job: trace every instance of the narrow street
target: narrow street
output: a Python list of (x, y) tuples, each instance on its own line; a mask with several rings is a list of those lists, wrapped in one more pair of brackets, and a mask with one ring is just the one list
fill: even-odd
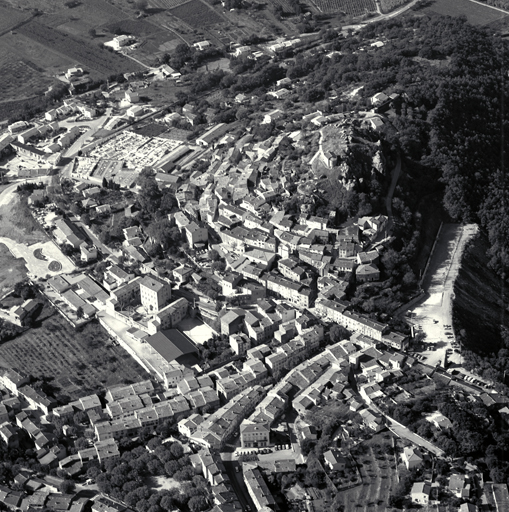
[(238, 462), (230, 461), (223, 460), (224, 465), (229, 478), (232, 484), (233, 489), (239, 500), (243, 508), (243, 510), (247, 510), (247, 506), (249, 506), (253, 512), (258, 509), (254, 504), (249, 494), (246, 486), (243, 480), (243, 475), (242, 471), (236, 472), (234, 468), (240, 466)]

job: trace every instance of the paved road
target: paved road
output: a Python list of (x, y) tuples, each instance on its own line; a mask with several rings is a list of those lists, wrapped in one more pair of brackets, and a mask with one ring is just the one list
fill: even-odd
[(76, 224), (83, 229), (88, 236), (96, 247), (100, 250), (102, 254), (106, 256), (112, 254), (118, 256), (122, 253), (120, 250), (114, 251), (116, 250), (111, 249), (102, 243), (100, 241), (93, 231), (83, 223), (80, 221), (76, 223)]
[(423, 448), (428, 451), (439, 457), (444, 456), (444, 451), (432, 444), (411, 431), (407, 428), (387, 418), (389, 424), (389, 429), (396, 435), (401, 438), (407, 439), (412, 443)]
[(249, 494), (246, 486), (243, 479), (243, 475), (242, 471), (238, 472), (235, 471), (235, 467), (239, 467), (239, 463), (225, 460), (223, 460), (224, 465), (227, 473), (232, 484), (234, 491), (238, 498), (243, 508), (243, 510), (247, 510), (248, 504), (253, 512), (258, 509), (254, 504)]
[(76, 156), (83, 146), (86, 140), (92, 137), (106, 123), (109, 118), (113, 109), (109, 108), (104, 115), (99, 118), (85, 122), (74, 123), (75, 127), (76, 126), (84, 125), (90, 128), (84, 133), (69, 147), (65, 153), (64, 157), (72, 157)]
[(35, 178), (30, 178), (22, 179), (5, 188), (0, 194), (0, 207), (11, 203), (15, 196), (17, 188), (20, 184), (31, 183), (47, 183), (51, 180), (52, 176), (43, 176)]

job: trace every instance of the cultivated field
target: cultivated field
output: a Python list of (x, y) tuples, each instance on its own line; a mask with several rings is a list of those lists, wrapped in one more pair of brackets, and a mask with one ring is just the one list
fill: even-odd
[(280, 5), (283, 11), (283, 13), (288, 14), (294, 14), (295, 10), (291, 4), (288, 0), (272, 0), (272, 4), (273, 3), (277, 5)]
[(0, 67), (0, 93), (3, 101), (14, 100), (32, 96), (35, 94), (43, 94), (44, 92), (53, 81), (52, 79), (42, 76), (39, 71), (30, 64), (21, 60), (12, 60), (12, 61)]
[(313, 2), (320, 11), (328, 13), (337, 13), (335, 12), (343, 13), (347, 15), (360, 16), (370, 12), (376, 12), (376, 6), (374, 0), (314, 0)]
[(41, 23), (68, 33), (72, 35), (79, 35), (89, 39), (89, 29), (94, 29), (103, 24), (123, 19), (127, 16), (123, 11), (102, 0), (88, 0), (75, 7), (59, 9), (57, 12), (52, 12), (45, 15), (40, 18)]
[(25, 264), (23, 260), (14, 258), (8, 249), (4, 244), (0, 244), (0, 267), (2, 271), (0, 275), (0, 296), (2, 296), (11, 290), (16, 283), (23, 280), (26, 277), (27, 271)]
[(0, 5), (0, 34), (7, 32), (14, 28), (21, 23), (27, 20), (31, 17), (31, 13), (24, 12), (14, 9), (13, 9)]
[(0, 38), (0, 47), (2, 51), (0, 54), (0, 63), (4, 64), (16, 61), (22, 60), (30, 65), (41, 73), (44, 71), (48, 77), (66, 70), (73, 65), (74, 61), (59, 54), (48, 50), (48, 48), (25, 36), (16, 31), (12, 34), (8, 33)]
[(199, 0), (190, 0), (190, 1), (178, 7), (171, 9), (169, 12), (186, 23), (198, 29), (208, 25), (212, 25), (223, 22), (223, 20), (216, 12)]
[(386, 431), (375, 435), (369, 440), (364, 442), (352, 451), (362, 477), (362, 484), (349, 489), (340, 490), (339, 495), (343, 501), (344, 510), (352, 510), (368, 512), (384, 512), (391, 509), (388, 505), (388, 499), (396, 484), (399, 474), (396, 470), (395, 460), (392, 450), (392, 435)]
[(152, 63), (154, 55), (161, 51), (161, 46), (168, 45), (173, 49), (179, 43), (174, 41), (175, 36), (167, 30), (156, 24), (143, 20), (125, 19), (104, 24), (97, 30), (103, 32), (107, 32), (112, 35), (119, 32), (136, 36), (141, 43), (137, 50), (132, 55), (148, 64)]
[(144, 20), (123, 19), (102, 25), (99, 29), (104, 29), (110, 32), (115, 33), (116, 30), (121, 31), (126, 34), (130, 34), (139, 37), (145, 37), (156, 31), (162, 30), (151, 23)]
[(381, 10), (384, 13), (388, 13), (402, 6), (407, 3), (411, 0), (380, 0), (380, 4)]
[(190, 0), (149, 0), (148, 4), (150, 9), (171, 9), (178, 6), (183, 4), (189, 1)]
[(447, 15), (455, 17), (465, 15), (469, 23), (476, 25), (485, 25), (508, 17), (505, 14), (495, 9), (466, 0), (456, 0), (452, 2), (449, 0), (434, 0), (422, 11), (430, 13), (437, 13), (443, 15)]
[(33, 40), (52, 51), (83, 65), (86, 70), (93, 71), (105, 77), (117, 73), (141, 70), (141, 67), (133, 61), (89, 43), (84, 40), (67, 35), (35, 21), (31, 21), (18, 29), (18, 32)]
[(143, 369), (122, 349), (109, 343), (107, 334), (98, 324), (89, 324), (80, 332), (76, 332), (58, 313), (44, 321), (42, 326), (29, 330), (17, 338), (0, 345), (0, 366), (17, 367), (37, 377), (55, 377), (51, 384), (60, 389), (59, 393), (74, 398), (99, 391), (105, 387), (137, 381), (148, 377)]

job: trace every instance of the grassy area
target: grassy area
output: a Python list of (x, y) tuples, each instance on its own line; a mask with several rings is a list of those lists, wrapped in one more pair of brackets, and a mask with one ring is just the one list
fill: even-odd
[(0, 235), (11, 239), (17, 242), (31, 244), (43, 241), (47, 241), (47, 237), (37, 222), (33, 217), (26, 203), (21, 201), (16, 195), (13, 201), (7, 205), (0, 206)]
[(22, 280), (26, 277), (27, 271), (24, 260), (14, 258), (8, 249), (4, 244), (0, 244), (0, 268), (2, 268), (2, 272), (0, 274), (0, 296), (2, 296), (13, 288), (14, 284)]
[(160, 81), (152, 82), (149, 87), (143, 90), (142, 95), (151, 99), (153, 105), (157, 107), (164, 107), (176, 100), (175, 92), (180, 91), (186, 92), (187, 89), (182, 87), (177, 87), (173, 81), (167, 80), (169, 81)]
[(171, 14), (182, 20), (190, 25), (194, 27), (202, 27), (205, 25), (212, 25), (223, 21), (221, 17), (204, 3), (199, 0), (192, 0), (182, 5), (170, 10)]
[(455, 17), (465, 15), (468, 22), (474, 25), (485, 25), (507, 17), (508, 16), (495, 9), (466, 0), (456, 0), (452, 2), (449, 0), (432, 0), (429, 4), (423, 11), (429, 13), (433, 13)]
[(16, 9), (12, 9), (8, 7), (4, 6), (0, 6), (0, 33), (2, 33), (11, 30), (19, 24), (27, 20), (31, 17), (30, 13), (24, 12)]
[(363, 483), (352, 488), (343, 490), (339, 493), (345, 510), (353, 510), (369, 512), (384, 512), (389, 509), (388, 504), (388, 498), (397, 483), (400, 467), (397, 472), (392, 447), (392, 436), (389, 432), (385, 431), (374, 435), (353, 450), (353, 455), (359, 467)]
[(96, 323), (89, 324), (80, 332), (75, 331), (60, 315), (55, 315), (43, 322), (41, 326), (31, 329), (15, 339), (0, 345), (0, 365), (7, 367), (19, 367), (37, 377), (53, 377), (52, 383), (59, 391), (55, 394), (60, 394), (75, 398), (118, 384), (138, 381), (148, 377), (145, 371), (121, 348), (110, 343), (108, 334)]

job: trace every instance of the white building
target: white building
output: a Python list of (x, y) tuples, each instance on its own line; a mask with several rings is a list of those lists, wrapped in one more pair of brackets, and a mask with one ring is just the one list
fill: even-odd
[(198, 50), (201, 51), (202, 51), (212, 46), (210, 42), (206, 40), (199, 42), (193, 44), (193, 47)]
[(128, 35), (120, 35), (115, 37), (110, 41), (103, 44), (106, 46), (108, 46), (118, 51), (119, 50), (123, 47), (130, 45), (135, 41), (135, 37)]

